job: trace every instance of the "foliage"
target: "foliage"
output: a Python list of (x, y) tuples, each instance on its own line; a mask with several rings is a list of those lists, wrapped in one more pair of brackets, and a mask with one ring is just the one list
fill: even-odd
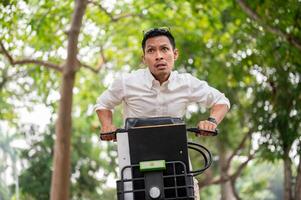
[[(238, 189), (236, 189), (240, 192), (242, 200), (243, 199), (264, 199), (268, 199), (273, 200), (271, 199), (276, 199), (278, 194), (275, 194), (273, 190), (271, 189), (273, 184), (275, 184), (280, 181), (283, 177), (279, 176), (275, 177), (269, 175), (274, 174), (278, 174), (280, 170), (278, 165), (277, 164), (273, 165), (265, 163), (259, 163), (255, 161), (256, 162), (249, 164), (251, 165), (247, 167), (244, 172), (243, 177), (238, 180)], [(281, 200), (280, 196), (278, 196)]]
[[(109, 158), (101, 156), (101, 148), (99, 148), (97, 142), (95, 145), (94, 137), (91, 139), (88, 134), (84, 134), (89, 126), (79, 126), (83, 124), (78, 124), (78, 130), (75, 130), (72, 142), (73, 143), (72, 154), (72, 172), (71, 176), (72, 188), (72, 199), (91, 199), (100, 198), (99, 190), (101, 191), (103, 186), (106, 181), (106, 178), (98, 175), (103, 173), (106, 174), (110, 173), (110, 164), (109, 166), (105, 160)], [(53, 149), (53, 127), (48, 127), (45, 131), (40, 132), (37, 126), (31, 125), (29, 131), (25, 133), (29, 144), (29, 148), (22, 151), (22, 158), (26, 161), (28, 166), (23, 171), (20, 177), (20, 182), (22, 194), (29, 196), (34, 199), (49, 199), (49, 194), (51, 177)], [(30, 127), (24, 126), (23, 131)]]
[[(72, 148), (72, 199), (111, 199), (114, 192), (106, 187), (105, 175), (116, 175), (116, 144), (99, 143), (97, 138), (99, 123), (93, 111), (93, 105), (98, 96), (117, 74), (142, 67), (140, 41), (142, 37), (142, 31), (151, 27), (168, 26), (175, 36), (180, 55), (175, 67), (178, 71), (191, 73), (225, 93), (231, 102), (231, 111), (219, 127), (221, 134), (216, 138), (190, 138), (206, 145), (212, 150), (214, 155), (218, 156), (217, 140), (222, 141), (228, 151), (232, 152), (247, 133), (256, 133), (259, 137), (255, 144), (259, 143), (260, 153), (255, 154), (258, 158), (273, 161), (283, 158), (284, 151), (290, 151), (293, 143), (300, 149), (300, 85), (300, 51), (293, 42), (293, 38), (300, 42), (301, 12), (301, 4), (296, 1), (226, 1), (166, 0), (162, 1), (113, 1), (109, 4), (104, 1), (90, 1), (86, 13), (79, 40), (79, 61), (96, 69), (101, 65), (101, 71), (94, 73), (83, 67), (79, 69), (74, 89)], [(29, 58), (48, 61), (61, 66), (66, 58), (67, 37), (74, 1), (4, 0), (0, 4), (0, 40), (13, 59)], [(0, 119), (8, 121), (11, 127), (18, 127), (19, 108), (34, 109), (36, 104), (45, 104), (53, 113), (57, 112), (58, 89), (60, 84), (59, 74), (55, 71), (33, 63), (13, 66), (1, 48), (0, 61)], [(21, 174), (21, 188), (25, 199), (49, 199), (52, 148), (53, 144), (53, 126), (43, 132), (28, 129), (26, 134), (38, 139), (30, 139), (30, 148), (23, 152), (23, 159), (27, 160), (28, 166)], [(243, 173), (237, 184), (238, 193), (246, 199), (248, 193), (255, 199), (264, 191), (266, 176), (256, 184), (251, 184), (250, 176), (260, 168), (255, 163)], [(187, 113), (186, 119), (188, 126), (194, 127), (200, 119), (205, 119), (209, 115), (202, 107), (198, 112)], [(220, 192), (216, 187), (204, 188), (203, 198), (216, 195)], [(115, 124), (120, 127), (123, 123), (122, 112), (119, 107), (115, 112)], [(248, 141), (239, 152), (241, 156), (247, 155), (254, 141)], [(247, 6), (258, 14), (255, 18), (247, 13), (238, 2), (245, 2)], [(220, 172), (216, 161), (212, 169), (215, 175)], [(53, 121), (57, 116), (53, 114)]]
[(14, 180), (17, 175), (16, 165), (17, 165), (16, 161), (18, 160), (18, 151), (16, 148), (12, 147), (12, 142), (20, 137), (19, 136), (18, 134), (14, 134), (13, 131), (9, 132), (5, 132), (8, 130), (5, 128), (5, 124), (2, 120), (0, 123), (0, 197), (4, 200), (8, 200), (13, 194), (13, 192), (9, 186), (8, 183), (9, 180), (7, 180), (9, 176), (13, 176)]

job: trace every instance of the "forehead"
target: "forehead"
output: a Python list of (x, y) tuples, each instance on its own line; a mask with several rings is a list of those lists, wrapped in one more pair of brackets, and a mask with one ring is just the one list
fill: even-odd
[(168, 37), (164, 36), (155, 36), (157, 37), (152, 37), (146, 40), (145, 46), (147, 47), (154, 46), (162, 46), (164, 45), (171, 46), (170, 39), (169, 41)]

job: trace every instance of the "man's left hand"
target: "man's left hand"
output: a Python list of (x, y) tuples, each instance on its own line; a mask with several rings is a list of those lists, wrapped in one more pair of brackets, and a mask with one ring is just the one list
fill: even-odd
[(206, 120), (202, 120), (204, 121), (200, 121), (198, 125), (198, 128), (201, 130), (205, 130), (203, 131), (201, 131), (201, 135), (209, 135), (211, 134), (205, 131), (214, 131), (215, 131), (217, 127), (217, 126), (218, 125), (213, 122)]

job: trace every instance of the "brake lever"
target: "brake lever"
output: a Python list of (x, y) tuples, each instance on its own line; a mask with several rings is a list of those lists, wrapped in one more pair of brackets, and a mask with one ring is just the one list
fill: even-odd
[[(219, 132), (218, 129), (215, 129), (215, 131), (211, 131), (195, 128), (187, 128), (187, 131), (196, 133), (196, 134), (204, 136), (214, 136), (218, 135)], [(207, 135), (201, 133), (203, 133), (210, 133)]]

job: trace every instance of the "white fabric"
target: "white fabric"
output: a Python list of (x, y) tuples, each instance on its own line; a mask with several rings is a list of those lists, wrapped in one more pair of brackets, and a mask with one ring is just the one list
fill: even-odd
[(95, 110), (102, 109), (107, 109), (112, 110), (118, 104), (123, 103), (123, 115), (124, 119), (131, 117), (157, 117), (162, 116), (179, 117), (183, 117), (186, 111), (188, 105), (194, 102), (206, 107), (210, 107), (215, 104), (227, 104), (230, 109), (230, 105), (229, 101), (224, 95), (224, 94), (213, 88), (208, 86), (207, 82), (198, 79), (187, 73), (180, 74), (176, 71), (172, 72), (168, 80), (161, 85), (153, 76), (150, 72), (148, 68), (144, 69), (140, 69), (129, 74), (125, 74), (116, 79), (110, 87), (97, 99), (97, 103), (95, 106)]
[(197, 200), (201, 200), (200, 199), (199, 187), (197, 179), (194, 177), (193, 176), (194, 188), (194, 194), (195, 198), (193, 199)]

